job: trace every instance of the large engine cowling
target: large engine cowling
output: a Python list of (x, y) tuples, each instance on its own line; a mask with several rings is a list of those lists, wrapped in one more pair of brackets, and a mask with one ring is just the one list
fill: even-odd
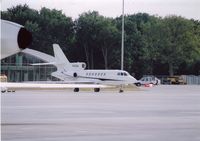
[(86, 63), (82, 62), (78, 62), (74, 63), (71, 63), (73, 69), (76, 70), (84, 70), (86, 67)]
[(76, 77), (78, 76), (76, 72), (74, 72), (73, 75), (73, 77), (77, 78)]
[(68, 76), (75, 78), (78, 77), (78, 73), (75, 71), (64, 71), (66, 72), (61, 72)]
[(19, 52), (24, 49), (29, 45), (31, 44), (32, 40), (32, 36), (30, 32), (28, 31), (22, 26), (16, 23), (4, 20), (1, 20), (1, 59), (9, 56)]
[(72, 80), (73, 78), (77, 78), (78, 77), (78, 73), (77, 72), (69, 71), (63, 71), (59, 72), (61, 71), (58, 71), (51, 73), (51, 75), (62, 80), (70, 80), (68, 79)]

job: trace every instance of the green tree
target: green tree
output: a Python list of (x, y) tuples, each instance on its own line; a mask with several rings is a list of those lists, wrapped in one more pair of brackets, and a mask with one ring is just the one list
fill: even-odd
[[(111, 57), (109, 56), (112, 56), (114, 51), (119, 47), (118, 45), (118, 41), (120, 38), (120, 33), (116, 27), (116, 26), (113, 22), (112, 23), (113, 19), (105, 18), (99, 22), (101, 29), (98, 35), (98, 42), (99, 48), (102, 53), (104, 62), (104, 68), (107, 69), (111, 67), (112, 67), (111, 61)], [(110, 65), (109, 63), (110, 60)]]
[(27, 4), (23, 4), (25, 5), (18, 5), (14, 7), (8, 8), (7, 11), (2, 11), (1, 14), (2, 18), (1, 16), (2, 19), (12, 21), (22, 25), (26, 25), (24, 24), (28, 21), (33, 21), (35, 22), (38, 18), (38, 11), (37, 11), (33, 9), (29, 8)]
[(163, 62), (168, 64), (169, 68), (169, 74), (170, 76), (174, 75), (174, 72), (182, 62), (190, 63), (194, 61), (196, 57), (200, 55), (197, 49), (199, 48), (199, 44), (198, 39), (195, 35), (194, 37), (194, 32), (193, 23), (188, 20), (181, 17), (172, 16), (170, 17), (166, 17), (164, 20), (164, 26), (166, 30), (163, 34), (165, 34), (165, 39), (163, 39), (165, 42), (162, 48), (160, 48), (160, 52), (161, 56), (160, 57)]
[(61, 46), (65, 53), (67, 51), (70, 51), (66, 49), (69, 48), (73, 43), (74, 39), (74, 35), (73, 22), (71, 18), (67, 17), (60, 11), (54, 9), (52, 10), (43, 7), (40, 11), (39, 13), (40, 13), (38, 21), (38, 23), (41, 29), (40, 36), (40, 45), (37, 46), (39, 46), (44, 50), (48, 51), (49, 53), (52, 52), (52, 45), (53, 43), (57, 43)]
[[(1, 14), (2, 19), (12, 21), (23, 25), (32, 32), (33, 37), (33, 41), (29, 48), (52, 54), (52, 43), (59, 43), (65, 53), (66, 53), (70, 60), (87, 62), (88, 68), (106, 68), (104, 69), (112, 68), (119, 69), (121, 61), (121, 27), (122, 21), (120, 16), (114, 19), (101, 16), (97, 11), (82, 13), (77, 20), (73, 21), (71, 17), (67, 17), (62, 11), (54, 9), (42, 8), (38, 11), (30, 8), (26, 5), (19, 5), (10, 8), (6, 11), (2, 11)], [(181, 74), (188, 73), (199, 74), (200, 72), (199, 64), (200, 60), (200, 22), (196, 20), (189, 20), (181, 17), (173, 16), (162, 18), (149, 15), (145, 13), (140, 13), (132, 15), (125, 15), (125, 36), (124, 69), (132, 73), (135, 72), (137, 79), (144, 74), (164, 74), (168, 73), (172, 76), (175, 72)]]
[(144, 25), (143, 30), (143, 36), (145, 41), (143, 42), (145, 43), (143, 48), (143, 52), (142, 59), (147, 63), (144, 63), (144, 65), (146, 68), (145, 74), (151, 74), (155, 73), (155, 69), (159, 67), (154, 67), (154, 64), (157, 62), (161, 63), (160, 62), (159, 58), (160, 54), (159, 49), (164, 43), (165, 42), (161, 43), (161, 39), (165, 39), (164, 34), (160, 31), (163, 31), (165, 29), (162, 22), (162, 19), (160, 18), (151, 17), (151, 20)]
[[(99, 49), (103, 41), (101, 41), (99, 40), (103, 38), (100, 37), (100, 33), (102, 35), (105, 30), (105, 28), (103, 31), (104, 20), (105, 20), (103, 16), (99, 15), (99, 13), (95, 11), (92, 12), (89, 12), (81, 14), (79, 18), (75, 21), (76, 23), (76, 37), (78, 42), (78, 46), (84, 50), (88, 68), (94, 68), (94, 65), (95, 56), (97, 60), (98, 59), (98, 63), (95, 63), (96, 64), (98, 64), (102, 62), (101, 60), (99, 63), (99, 59), (97, 57), (98, 56), (99, 58), (99, 54), (100, 50)], [(105, 53), (105, 51), (103, 48), (103, 52)]]
[[(129, 71), (129, 72), (133, 73), (138, 77), (143, 76), (141, 75), (147, 72), (146, 63), (144, 60), (144, 49), (145, 45), (144, 32), (144, 25), (148, 23), (151, 19), (151, 16), (147, 15), (149, 14), (141, 13), (137, 13), (139, 14), (130, 15), (126, 15), (125, 18), (125, 39), (124, 56), (124, 66), (125, 70)], [(121, 17), (117, 18), (116, 17), (116, 21), (118, 29), (121, 33)], [(121, 56), (120, 52), (122, 51), (120, 49), (119, 52), (118, 56)], [(121, 43), (121, 38), (120, 41)]]

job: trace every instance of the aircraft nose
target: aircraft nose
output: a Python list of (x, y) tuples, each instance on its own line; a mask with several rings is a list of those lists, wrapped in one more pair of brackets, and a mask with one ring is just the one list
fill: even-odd
[(132, 80), (134, 84), (136, 82), (138, 81), (132, 76), (129, 77), (131, 82)]

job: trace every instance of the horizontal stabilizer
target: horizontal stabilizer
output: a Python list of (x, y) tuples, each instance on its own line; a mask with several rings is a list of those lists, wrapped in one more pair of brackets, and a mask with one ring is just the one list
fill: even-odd
[(51, 62), (47, 63), (36, 63), (30, 65), (35, 66), (50, 65), (55, 65), (55, 62)]

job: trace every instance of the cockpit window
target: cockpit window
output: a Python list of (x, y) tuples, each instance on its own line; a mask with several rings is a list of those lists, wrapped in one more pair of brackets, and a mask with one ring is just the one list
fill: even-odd
[(128, 73), (124, 72), (118, 72), (117, 75), (120, 76), (128, 76)]
[(85, 64), (82, 64), (82, 68), (85, 68)]

